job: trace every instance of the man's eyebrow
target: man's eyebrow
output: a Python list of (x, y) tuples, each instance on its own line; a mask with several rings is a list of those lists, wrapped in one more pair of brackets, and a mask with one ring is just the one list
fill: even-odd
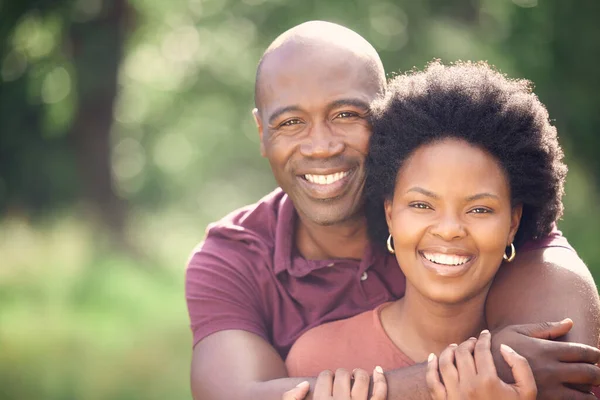
[(333, 102), (329, 104), (329, 108), (332, 109), (338, 108), (346, 106), (353, 106), (359, 108), (361, 108), (367, 111), (371, 108), (370, 107), (369, 103), (359, 99), (353, 98), (349, 98), (347, 99), (340, 99)]
[(292, 105), (288, 106), (282, 107), (275, 109), (275, 110), (271, 115), (268, 120), (269, 124), (271, 124), (279, 117), (283, 114), (287, 112), (294, 111), (299, 111), (301, 110), (299, 106), (295, 105)]
[(480, 193), (467, 197), (466, 201), (473, 201), (478, 200), (484, 198), (488, 198), (499, 199), (499, 196), (496, 195), (492, 193), (486, 192), (482, 193)]
[(416, 192), (435, 199), (438, 199), (439, 197), (438, 195), (430, 191), (420, 187), (416, 186), (415, 186), (406, 191), (406, 193), (412, 192)]

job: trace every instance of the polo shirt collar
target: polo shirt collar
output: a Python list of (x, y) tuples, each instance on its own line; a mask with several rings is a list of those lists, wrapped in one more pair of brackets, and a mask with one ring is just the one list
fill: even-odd
[[(346, 261), (359, 262), (355, 260), (341, 259), (313, 260), (308, 260), (301, 256), (297, 250), (295, 244), (295, 228), (298, 221), (298, 215), (290, 198), (285, 193), (280, 200), (278, 216), (277, 215), (273, 257), (274, 267), (274, 271), (277, 275), (286, 270), (292, 276), (300, 278), (305, 276), (318, 269), (331, 266), (331, 265)], [(358, 274), (361, 274), (377, 262), (385, 262), (385, 252), (369, 243), (359, 264)]]

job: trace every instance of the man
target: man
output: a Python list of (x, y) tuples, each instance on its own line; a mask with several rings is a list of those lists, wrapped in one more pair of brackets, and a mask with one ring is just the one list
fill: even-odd
[[(258, 66), (254, 113), (261, 141), (261, 154), (268, 159), (281, 190), (276, 190), (258, 203), (236, 211), (210, 227), (206, 238), (190, 260), (186, 280), (187, 301), (195, 338), (192, 365), (192, 391), (196, 399), (280, 399), (282, 394), (305, 379), (289, 379), (283, 361), (293, 341), (307, 329), (328, 321), (349, 317), (404, 295), (404, 279), (394, 259), (371, 245), (367, 236), (362, 195), (370, 129), (368, 122), (369, 104), (385, 91), (385, 72), (375, 49), (356, 33), (333, 23), (308, 22), (285, 32), (270, 45)], [(564, 239), (557, 233), (532, 243), (510, 264), (504, 265), (491, 289), (486, 306), (489, 327), (493, 330), (493, 344), (498, 368), (509, 376), (497, 350), (501, 342), (509, 345), (529, 360), (542, 398), (588, 398), (593, 395), (576, 390), (600, 384), (600, 370), (594, 365), (600, 358), (596, 345), (600, 331), (598, 294), (590, 273)], [(386, 373), (389, 399), (428, 399), (424, 364)], [(524, 325), (519, 324), (561, 320), (568, 316), (576, 323), (571, 330), (571, 322)], [(567, 340), (584, 344), (563, 343), (546, 340), (566, 335)], [(346, 380), (348, 372), (340, 371)]]

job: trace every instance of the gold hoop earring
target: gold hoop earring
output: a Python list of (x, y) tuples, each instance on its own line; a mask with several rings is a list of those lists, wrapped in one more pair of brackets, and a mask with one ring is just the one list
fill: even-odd
[(391, 233), (388, 238), (386, 244), (387, 242), (387, 249), (391, 254), (395, 254), (395, 250), (393, 246)]
[(511, 250), (511, 252), (510, 256), (507, 256), (505, 251), (504, 255), (503, 253), (503, 259), (508, 262), (509, 262), (513, 261), (516, 255), (516, 251), (514, 246), (512, 242), (511, 242), (510, 246)]

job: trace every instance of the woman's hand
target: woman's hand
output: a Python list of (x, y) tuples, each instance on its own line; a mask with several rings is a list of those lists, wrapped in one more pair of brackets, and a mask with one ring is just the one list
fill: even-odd
[[(386, 400), (387, 394), (387, 385), (383, 371), (380, 367), (376, 367), (373, 373), (373, 393), (369, 398), (369, 390), (370, 378), (367, 372), (361, 369), (356, 369), (351, 373), (344, 369), (338, 369), (334, 375), (331, 371), (324, 371), (318, 376), (313, 393), (313, 400)], [(282, 400), (301, 400), (305, 398), (309, 390), (309, 382), (302, 382), (296, 387), (283, 394)], [(351, 383), (353, 377), (354, 382)]]
[(301, 400), (305, 398), (309, 391), (310, 385), (308, 381), (303, 381), (294, 388), (284, 393), (281, 400)]
[(490, 349), (491, 343), (491, 334), (486, 330), (480, 334), (478, 339), (472, 338), (464, 342), (459, 347), (455, 344), (449, 346), (440, 354), (439, 361), (435, 355), (430, 355), (427, 368), (426, 378), (432, 399), (439, 400), (485, 399), (512, 400), (536, 400), (537, 390), (533, 374), (526, 359), (506, 345), (501, 345), (501, 352), (504, 359), (511, 368), (515, 383), (511, 385), (505, 383), (498, 377)]

